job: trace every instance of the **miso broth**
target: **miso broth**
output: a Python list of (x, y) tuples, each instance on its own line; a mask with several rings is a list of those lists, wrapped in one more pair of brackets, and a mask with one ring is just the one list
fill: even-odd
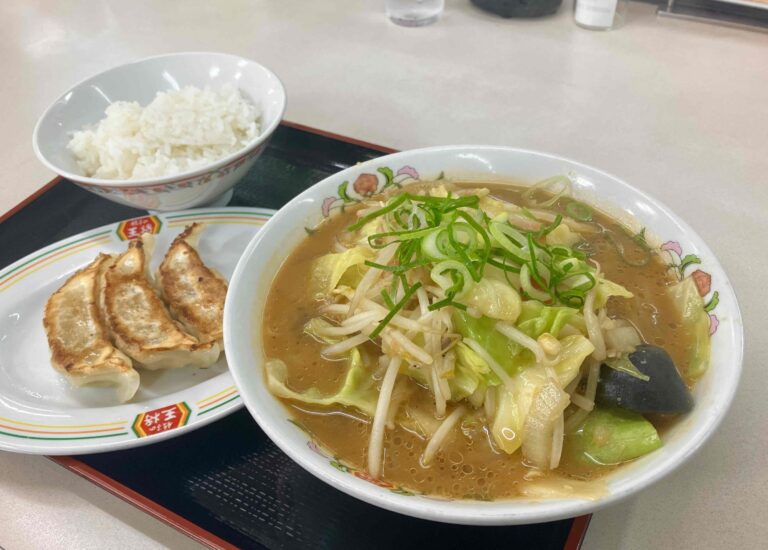
[[(532, 494), (531, 487), (549, 481), (556, 484), (567, 478), (576, 482), (597, 480), (612, 470), (615, 466), (591, 465), (569, 459), (568, 438), (558, 467), (553, 470), (536, 469), (527, 464), (520, 451), (510, 454), (501, 451), (494, 442), (482, 409), (466, 405), (467, 414), (450, 433), (429, 465), (422, 464), (422, 454), (427, 442), (415, 429), (398, 424), (385, 431), (380, 479), (385, 483), (422, 493), (447, 497), (487, 500), (506, 499)], [(266, 358), (280, 358), (287, 367), (286, 385), (298, 393), (313, 388), (321, 394), (333, 394), (345, 380), (345, 360), (325, 358), (321, 352), (327, 345), (305, 331), (305, 325), (318, 315), (324, 301), (317, 301), (308, 290), (314, 262), (325, 254), (338, 250), (347, 228), (358, 219), (358, 210), (367, 206), (357, 205), (329, 218), (304, 239), (285, 261), (273, 283), (264, 310), (262, 336)], [(599, 211), (591, 210), (579, 246), (610, 280), (623, 286), (633, 294), (633, 298), (609, 299), (607, 306), (608, 316), (624, 319), (637, 329), (643, 342), (660, 346), (667, 351), (684, 378), (687, 371), (689, 336), (667, 289), (677, 281), (659, 256), (644, 240), (644, 235), (632, 234), (625, 227)], [(322, 445), (344, 462), (362, 471), (367, 470), (367, 458), (372, 418), (355, 408), (338, 406), (321, 407), (283, 398), (290, 414), (304, 425)], [(407, 415), (409, 411), (433, 411), (436, 403), (426, 384), (399, 374), (397, 383), (412, 386), (405, 402), (398, 404), (400, 414)], [(510, 203), (525, 204), (525, 187), (462, 183), (456, 189), (490, 189), (490, 195)], [(369, 340), (359, 346), (372, 374), (380, 385), (383, 373), (375, 358), (382, 352), (378, 344)], [(569, 217), (574, 214), (570, 199), (563, 198), (546, 208), (551, 213)], [(658, 429), (668, 421), (665, 416), (648, 416)]]

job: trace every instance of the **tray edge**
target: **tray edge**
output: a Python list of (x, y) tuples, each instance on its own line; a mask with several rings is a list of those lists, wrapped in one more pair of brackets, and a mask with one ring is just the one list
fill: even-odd
[(194, 540), (214, 550), (236, 550), (237, 547), (227, 542), (210, 532), (198, 526), (192, 522), (102, 473), (90, 466), (70, 456), (49, 456), (48, 459), (91, 482), (124, 501), (132, 505), (175, 529)]

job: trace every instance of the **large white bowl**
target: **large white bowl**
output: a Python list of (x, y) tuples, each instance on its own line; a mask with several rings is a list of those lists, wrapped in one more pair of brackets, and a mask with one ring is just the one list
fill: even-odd
[[(621, 180), (583, 164), (547, 154), (501, 147), (457, 146), (415, 150), (382, 157), (348, 169), (321, 181), (288, 203), (264, 227), (246, 249), (233, 275), (226, 303), (224, 325), (225, 346), (231, 370), (247, 408), (267, 435), (298, 464), (334, 487), (370, 503), (405, 514), (438, 521), (471, 524), (515, 524), (547, 521), (588, 513), (626, 497), (662, 478), (689, 458), (715, 430), (725, 414), (736, 390), (742, 363), (742, 328), (739, 307), (727, 276), (707, 246), (688, 225), (659, 202)], [(720, 302), (712, 313), (712, 365), (694, 389), (695, 409), (663, 434), (664, 447), (615, 471), (607, 479), (607, 494), (596, 500), (569, 499), (496, 501), (440, 500), (426, 496), (398, 494), (400, 488), (374, 483), (350, 465), (332, 464), (327, 453), (291, 422), (288, 410), (267, 390), (262, 372), (263, 356), (260, 326), (267, 293), (280, 264), (306, 235), (304, 227), (311, 227), (342, 205), (383, 187), (393, 178), (396, 183), (435, 179), (441, 174), (448, 178), (493, 181), (513, 179), (534, 182), (556, 174), (570, 174), (575, 182), (575, 195), (620, 217), (635, 219), (635, 230), (645, 226), (656, 237), (670, 263), (679, 264), (683, 255), (695, 254), (702, 260), (680, 276), (690, 276), (695, 269), (711, 275), (711, 288), (706, 300), (717, 290)]]
[[(116, 202), (139, 208), (166, 211), (180, 210), (211, 203), (232, 188), (254, 163), (281, 120), (285, 109), (286, 97), (283, 85), (274, 73), (254, 61), (234, 55), (220, 53), (188, 52), (151, 57), (116, 67), (86, 79), (68, 90), (48, 108), (38, 121), (33, 134), (33, 147), (38, 159), (50, 169), (89, 191)], [(176, 90), (188, 86), (219, 88), (226, 84), (239, 88), (243, 94), (261, 108), (261, 134), (244, 148), (205, 167), (172, 176), (132, 180), (116, 180), (93, 178), (83, 175), (67, 145), (73, 132), (102, 119), (106, 108), (115, 101), (136, 101), (143, 105), (150, 103), (159, 91)]]

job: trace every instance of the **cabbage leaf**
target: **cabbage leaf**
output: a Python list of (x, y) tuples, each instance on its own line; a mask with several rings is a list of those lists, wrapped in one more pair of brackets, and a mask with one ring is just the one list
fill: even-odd
[(483, 316), (475, 318), (463, 311), (456, 309), (453, 316), (455, 328), (463, 337), (472, 339), (478, 342), (502, 368), (511, 375), (517, 373), (519, 361), (518, 357), (524, 349), (494, 329), (498, 320)]
[(634, 297), (633, 293), (617, 283), (611, 281), (603, 278), (599, 278), (597, 283), (595, 295), (594, 306), (596, 308), (600, 308), (606, 305), (609, 298), (615, 296), (625, 298), (630, 298)]
[(363, 262), (373, 259), (375, 254), (372, 249), (365, 247), (353, 247), (344, 252), (327, 254), (315, 260), (312, 266), (312, 274), (310, 284), (310, 292), (312, 296), (321, 298), (326, 296), (341, 283), (355, 288), (367, 269)]
[(350, 351), (348, 362), (348, 369), (343, 383), (337, 394), (325, 395), (314, 387), (302, 392), (297, 392), (292, 390), (286, 385), (287, 367), (283, 361), (276, 359), (267, 360), (266, 366), (267, 384), (270, 391), (275, 396), (308, 404), (321, 406), (340, 405), (355, 408), (370, 416), (374, 415), (378, 398), (378, 392), (374, 380), (369, 371), (365, 366), (359, 351), (356, 347)]
[(571, 230), (569, 226), (563, 223), (562, 223), (544, 237), (547, 245), (560, 245), (570, 247), (572, 247), (584, 239), (577, 233)]
[(508, 213), (509, 204), (499, 200), (487, 194), (480, 196), (479, 208), (488, 216), (491, 218), (498, 216), (503, 215), (505, 221)]
[(466, 305), (475, 308), (485, 316), (514, 323), (520, 314), (521, 306), (521, 299), (518, 293), (505, 281), (485, 277), (478, 282), (474, 284), (460, 297), (460, 301)]
[(532, 338), (536, 339), (544, 333), (549, 333), (557, 338), (565, 325), (570, 324), (581, 332), (586, 333), (583, 317), (576, 309), (563, 306), (546, 306), (537, 300), (528, 300), (522, 304), (521, 313), (517, 323), (517, 328)]
[(454, 376), (448, 380), (451, 391), (452, 400), (459, 400), (468, 397), (476, 392), (480, 388), (484, 388), (490, 385), (498, 385), (500, 382), (498, 378), (491, 370), (487, 363), (469, 347), (460, 342), (455, 348), (456, 358)]
[[(514, 375), (522, 369), (535, 363), (532, 353), (518, 344), (510, 340), (495, 329), (496, 319), (485, 316), (475, 318), (460, 310), (456, 310), (453, 316), (456, 330), (464, 337), (476, 340), (509, 375)], [(576, 309), (558, 306), (547, 306), (535, 300), (522, 302), (520, 315), (517, 321), (517, 328), (535, 340), (544, 333), (549, 333), (558, 338), (563, 327), (569, 325), (586, 334), (583, 317)], [(462, 356), (458, 355), (461, 363)]]
[[(540, 389), (549, 379), (545, 368), (541, 365), (535, 366), (535, 361), (531, 359), (531, 365), (523, 365), (521, 371), (512, 380), (511, 388), (500, 384), (497, 389), (497, 409), (491, 428), (494, 441), (504, 452), (511, 454), (519, 449), (523, 441), (523, 428), (534, 397)], [(553, 361), (552, 367), (557, 377), (557, 383), (562, 388), (568, 385), (577, 375), (584, 360), (594, 351), (594, 347), (588, 339), (580, 335), (571, 335), (561, 339), (561, 351)]]
[(669, 288), (669, 292), (681, 316), (683, 326), (690, 336), (691, 342), (689, 346), (688, 364), (685, 374), (690, 379), (696, 379), (702, 375), (708, 367), (710, 356), (711, 346), (709, 330), (710, 326), (709, 314), (705, 311), (703, 298), (699, 294), (693, 279), (689, 277)]

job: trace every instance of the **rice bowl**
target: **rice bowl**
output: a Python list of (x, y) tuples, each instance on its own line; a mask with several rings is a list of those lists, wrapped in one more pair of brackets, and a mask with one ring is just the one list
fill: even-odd
[[(261, 153), (282, 119), (286, 103), (285, 90), (277, 76), (265, 67), (251, 60), (230, 54), (199, 52), (188, 52), (151, 57), (116, 67), (86, 79), (61, 95), (40, 118), (33, 133), (33, 147), (38, 158), (46, 167), (83, 188), (110, 200), (137, 208), (164, 211), (185, 209), (219, 200), (245, 175)], [(219, 90), (226, 84), (239, 91), (261, 111), (260, 133), (241, 148), (207, 164), (175, 175), (144, 177), (133, 179), (114, 179), (86, 176), (68, 146), (73, 132), (95, 125), (104, 117), (104, 112), (112, 103), (123, 101), (149, 105), (160, 91), (177, 90), (189, 86)]]

